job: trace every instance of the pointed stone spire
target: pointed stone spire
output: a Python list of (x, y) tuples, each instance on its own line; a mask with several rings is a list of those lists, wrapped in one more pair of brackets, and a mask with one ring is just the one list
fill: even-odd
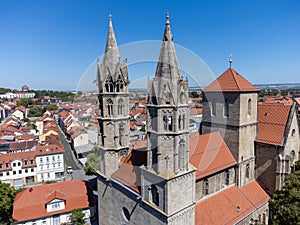
[(107, 38), (105, 52), (103, 63), (104, 64), (108, 66), (110, 64), (116, 64), (120, 62), (120, 57), (117, 43), (112, 23), (112, 16), (110, 13), (109, 18), (109, 26)]
[(172, 35), (170, 27), (169, 15), (167, 12), (166, 17), (166, 22), (161, 50), (160, 51), (159, 61), (157, 65), (155, 77), (163, 77), (170, 80), (174, 80), (179, 79), (181, 78), (177, 60), (175, 49), (173, 41), (173, 35)]

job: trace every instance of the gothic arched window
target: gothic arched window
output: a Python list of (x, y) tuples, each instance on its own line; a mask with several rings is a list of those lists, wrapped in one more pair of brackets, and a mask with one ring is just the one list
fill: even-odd
[(118, 92), (122, 92), (123, 90), (124, 85), (123, 84), (123, 80), (122, 80), (120, 75), (119, 74), (116, 84), (116, 91)]
[(179, 115), (178, 120), (178, 129), (181, 130), (182, 128), (182, 117), (183, 116)]
[(251, 113), (251, 99), (249, 99), (248, 102), (248, 114), (250, 117)]
[(184, 160), (185, 146), (185, 142), (182, 138), (182, 140), (180, 140), (179, 145), (179, 149), (178, 153), (179, 152), (178, 167), (179, 170), (183, 170), (184, 166)]
[(246, 173), (245, 174), (246, 178), (249, 178), (250, 176), (250, 166), (248, 163), (246, 166)]
[(119, 99), (118, 104), (118, 115), (122, 115), (123, 113), (123, 109), (124, 105), (123, 104), (123, 100), (121, 99)]
[(122, 146), (123, 146), (125, 131), (124, 133), (125, 128), (124, 130), (124, 125), (122, 124), (120, 124), (119, 129), (119, 145)]
[(105, 84), (106, 92), (113, 92), (113, 82), (111, 77), (110, 75), (107, 79)]
[(109, 116), (112, 116), (113, 114), (113, 101), (110, 99), (108, 99), (107, 102), (107, 111)]

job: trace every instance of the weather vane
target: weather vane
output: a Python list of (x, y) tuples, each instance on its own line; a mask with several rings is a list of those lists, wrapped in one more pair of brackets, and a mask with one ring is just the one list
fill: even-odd
[(233, 62), (232, 57), (234, 55), (230, 54), (230, 60), (229, 58), (230, 67), (231, 69), (232, 62), (232, 60)]

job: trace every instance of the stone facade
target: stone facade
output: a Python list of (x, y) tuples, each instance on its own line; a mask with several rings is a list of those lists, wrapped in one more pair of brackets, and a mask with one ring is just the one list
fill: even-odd
[(281, 144), (277, 145), (268, 143), (255, 142), (255, 149), (257, 157), (256, 160), (256, 177), (264, 189), (271, 195), (277, 190), (281, 190), (284, 185), (285, 176), (289, 174), (293, 171), (296, 161), (299, 160), (300, 145), (299, 130), (297, 118), (297, 114), (295, 105), (292, 105), (289, 114), (288, 122), (286, 125), (284, 137)]
[(100, 172), (109, 177), (118, 169), (121, 157), (128, 154), (129, 148), (129, 131), (130, 127), (129, 123), (130, 119), (129, 114), (129, 96), (128, 87), (129, 83), (128, 76), (127, 65), (121, 63), (117, 44), (112, 24), (111, 17), (110, 19), (109, 28), (105, 52), (103, 63), (97, 62), (98, 71), (97, 72), (97, 82), (99, 94), (98, 96), (99, 106), (99, 119), (98, 117), (100, 132), (99, 144), (100, 152)]
[(239, 165), (237, 178), (239, 186), (243, 186), (254, 179), (255, 159), (254, 150), (254, 142), (256, 134), (257, 116), (257, 92), (247, 93), (232, 92), (228, 93), (216, 92), (208, 92), (204, 94), (203, 103), (202, 133), (204, 134), (219, 131), (223, 136), (226, 143), (237, 161), (238, 161)]

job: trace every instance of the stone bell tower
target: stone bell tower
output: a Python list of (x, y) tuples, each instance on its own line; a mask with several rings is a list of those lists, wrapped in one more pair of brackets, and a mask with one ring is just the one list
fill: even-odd
[(102, 64), (97, 60), (97, 79), (99, 108), (99, 115), (98, 120), (100, 132), (99, 140), (100, 158), (100, 172), (107, 177), (110, 177), (118, 168), (120, 160), (123, 155), (127, 155), (129, 150), (129, 124), (130, 120), (129, 115), (129, 98), (128, 85), (129, 85), (127, 65), (120, 62), (120, 57), (118, 48), (113, 28), (111, 15), (110, 14), (108, 33), (104, 57)]
[(194, 224), (195, 210), (195, 169), (189, 162), (189, 116), (188, 93), (188, 81), (183, 79), (180, 73), (173, 41), (173, 36), (170, 29), (169, 15), (167, 14), (164, 34), (158, 62), (154, 79), (149, 81), (148, 85), (149, 99), (147, 107), (148, 118), (147, 129), (147, 136), (148, 140), (147, 151), (147, 165), (142, 169), (141, 174), (142, 195), (144, 200), (148, 202), (150, 206), (163, 212), (169, 217), (168, 221), (173, 224)]

